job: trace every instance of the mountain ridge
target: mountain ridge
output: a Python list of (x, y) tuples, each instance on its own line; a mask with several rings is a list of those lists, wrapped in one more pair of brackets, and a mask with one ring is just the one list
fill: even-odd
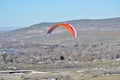
[[(30, 42), (46, 43), (54, 43), (58, 44), (65, 43), (70, 43), (68, 42), (74, 43), (79, 42), (81, 40), (82, 42), (81, 37), (83, 37), (83, 39), (87, 39), (85, 38), (88, 37), (87, 40), (89, 39), (92, 34), (95, 38), (96, 37), (95, 34), (101, 31), (102, 35), (104, 31), (109, 32), (113, 31), (115, 32), (119, 32), (120, 30), (120, 19), (119, 17), (117, 18), (100, 19), (87, 19), (73, 20), (57, 22), (46, 22), (30, 25), (32, 26), (27, 27), (14, 30), (11, 31), (6, 33), (2, 34), (0, 37), (2, 37), (2, 40), (11, 40), (9, 41), (16, 40), (26, 42), (32, 43)], [(78, 37), (77, 35), (77, 39), (72, 38), (67, 31), (64, 30), (66, 29), (58, 28), (53, 32), (53, 33), (51, 37), (48, 37), (47, 35), (47, 31), (50, 26), (54, 24), (61, 23), (63, 22), (68, 23), (74, 26), (77, 31)], [(101, 36), (100, 33), (99, 35)]]

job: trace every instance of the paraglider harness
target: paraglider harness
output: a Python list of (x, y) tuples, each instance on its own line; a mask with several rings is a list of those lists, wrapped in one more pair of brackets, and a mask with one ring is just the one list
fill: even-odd
[(60, 55), (60, 60), (64, 60), (64, 56)]

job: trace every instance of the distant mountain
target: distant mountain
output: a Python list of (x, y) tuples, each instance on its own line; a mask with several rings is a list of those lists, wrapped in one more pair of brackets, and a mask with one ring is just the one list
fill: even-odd
[(19, 27), (0, 27), (0, 32), (7, 32), (17, 29), (21, 28)]
[(9, 32), (11, 30), (0, 30), (0, 33)]
[[(2, 34), (0, 37), (2, 37), (2, 41), (3, 39), (7, 40), (14, 41), (12, 40), (22, 41), (26, 43), (35, 43), (39, 42), (37, 43), (54, 44), (66, 44), (66, 45), (79, 43), (82, 42), (82, 43), (85, 42), (83, 43), (90, 42), (95, 42), (93, 41), (100, 42), (109, 40), (107, 38), (106, 40), (107, 33), (104, 32), (115, 32), (117, 33), (113, 33), (114, 35), (120, 32), (120, 18), (109, 18), (107, 19), (88, 19), (74, 20), (58, 22), (47, 22), (35, 24), (29, 27), (13, 30), (9, 32)], [(49, 27), (50, 26), (57, 23), (61, 23), (64, 22), (69, 23), (74, 26), (77, 31), (78, 35), (78, 37), (76, 38), (71, 37), (69, 33), (64, 29), (60, 28), (57, 28), (50, 37), (46, 36), (48, 35), (46, 34)], [(111, 39), (117, 39), (115, 38), (117, 37), (113, 38), (115, 36), (110, 36), (111, 33), (108, 36), (108, 37), (111, 41)]]
[(7, 32), (11, 30), (10, 28), (6, 27), (0, 27), (0, 33)]

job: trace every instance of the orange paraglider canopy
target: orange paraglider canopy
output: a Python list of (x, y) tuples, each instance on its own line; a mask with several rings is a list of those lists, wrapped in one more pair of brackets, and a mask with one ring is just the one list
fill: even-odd
[(67, 23), (59, 23), (61, 24), (56, 24), (50, 27), (47, 33), (47, 34), (51, 34), (53, 30), (57, 27), (63, 27), (70, 32), (73, 37), (76, 37), (77, 35), (75, 28), (71, 25)]

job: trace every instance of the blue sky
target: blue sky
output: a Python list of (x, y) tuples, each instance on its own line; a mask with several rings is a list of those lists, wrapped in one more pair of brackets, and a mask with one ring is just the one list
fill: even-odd
[(16, 28), (27, 27), (34, 24), (42, 22), (54, 22), (70, 20), (79, 19), (96, 19), (109, 18), (120, 17), (120, 0), (0, 0), (0, 29), (5, 28)]

